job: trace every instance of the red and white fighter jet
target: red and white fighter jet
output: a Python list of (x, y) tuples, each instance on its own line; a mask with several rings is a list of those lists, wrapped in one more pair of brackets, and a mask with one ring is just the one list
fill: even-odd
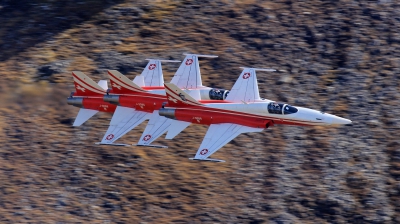
[[(161, 108), (162, 103), (167, 102), (164, 86), (160, 87), (155, 87), (149, 92), (136, 84), (141, 81), (135, 78), (133, 82), (116, 70), (109, 70), (108, 73), (112, 87), (112, 94), (108, 94), (104, 96), (104, 101), (118, 105), (110, 122), (110, 125), (102, 140), (96, 144), (109, 145), (121, 145), (130, 146), (126, 144), (115, 144), (114, 142), (123, 136), (128, 132), (149, 118), (149, 122), (144, 132), (137, 145), (155, 147), (167, 147), (165, 146), (155, 146), (150, 144), (168, 130), (171, 126), (175, 127), (175, 132), (171, 132), (166, 136), (171, 139), (180, 132), (176, 128), (180, 127), (183, 131), (189, 124), (177, 121), (172, 121), (158, 115), (158, 109)], [(221, 100), (225, 99), (229, 91), (222, 89), (211, 88), (202, 85), (198, 57), (205, 57), (214, 58), (218, 56), (208, 55), (185, 54), (187, 55), (172, 79), (171, 83), (175, 84), (185, 92), (194, 98), (204, 103), (220, 102)], [(153, 69), (157, 69), (158, 65), (153, 65)]]
[[(114, 113), (116, 109), (116, 105), (104, 102), (103, 98), (106, 93), (111, 94), (117, 94), (121, 86), (115, 85), (113, 82), (113, 89), (108, 89), (107, 82), (106, 80), (100, 80), (97, 84), (90, 78), (80, 71), (73, 71), (72, 74), (74, 80), (75, 90), (67, 100), (67, 103), (81, 108), (74, 122), (73, 126), (79, 126), (85, 122), (98, 112), (103, 112)], [(135, 83), (143, 91), (147, 91), (158, 94), (161, 89), (165, 96), (165, 93), (163, 84), (164, 82), (163, 75), (161, 66), (161, 62), (179, 62), (181, 61), (153, 59), (145, 59), (149, 61), (141, 74), (135, 78), (132, 82), (129, 80), (130, 83)]]
[(188, 94), (181, 90), (175, 85), (170, 83), (165, 85), (166, 91), (168, 98), (168, 107), (160, 108), (159, 115), (172, 119), (197, 124), (202, 124), (210, 126), (195, 156), (192, 160), (205, 160), (219, 162), (225, 162), (222, 160), (207, 158), (210, 156), (241, 133), (256, 132), (260, 132), (267, 128), (276, 124), (291, 125), (303, 125), (301, 126), (314, 125), (351, 124), (350, 120), (326, 113), (306, 108), (292, 106), (288, 104), (275, 102), (270, 100), (260, 98), (257, 84), (256, 71), (272, 71), (268, 69), (244, 68), (226, 99), (233, 103), (213, 104), (202, 104)]

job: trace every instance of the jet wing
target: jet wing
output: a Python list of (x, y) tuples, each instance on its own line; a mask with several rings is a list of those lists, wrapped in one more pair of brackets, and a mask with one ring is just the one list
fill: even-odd
[(146, 112), (138, 111), (134, 110), (136, 109), (118, 106), (115, 111), (110, 123), (110, 125), (108, 129), (101, 142), (101, 144), (111, 144), (118, 139), (137, 126), (152, 115)]
[(169, 119), (171, 120), (170, 126), (168, 130), (168, 132), (165, 138), (166, 139), (172, 139), (186, 128), (192, 123), (183, 121)]
[(151, 116), (147, 126), (146, 127), (137, 145), (140, 146), (162, 147), (167, 147), (165, 146), (156, 146), (150, 145), (151, 143), (167, 131), (170, 126), (170, 125), (173, 120), (165, 117), (158, 114), (160, 112), (156, 109)]
[(166, 139), (172, 139), (192, 123), (188, 122), (180, 121), (177, 120), (169, 119), (161, 115), (160, 117), (158, 109), (152, 114), (148, 124), (141, 137), (137, 145), (138, 146), (145, 146), (161, 148), (167, 148), (167, 146), (150, 145), (153, 141), (160, 137), (163, 134), (168, 131), (167, 136), (166, 134)]
[(254, 128), (236, 124), (228, 123), (221, 124), (211, 124), (197, 152), (195, 157), (192, 159), (197, 160), (208, 160), (213, 161), (222, 162), (222, 160), (208, 159), (207, 158), (233, 139), (242, 133), (253, 132), (261, 132), (264, 128)]

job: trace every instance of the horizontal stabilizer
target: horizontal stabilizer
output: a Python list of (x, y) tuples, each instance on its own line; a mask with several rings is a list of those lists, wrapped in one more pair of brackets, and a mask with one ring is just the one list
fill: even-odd
[(108, 85), (107, 80), (101, 80), (97, 83), (102, 89), (107, 90), (108, 89)]
[(210, 158), (204, 159), (200, 159), (192, 158), (188, 158), (191, 160), (205, 161), (216, 162), (225, 162), (225, 160), (213, 159), (208, 159)]
[(104, 143), (98, 142), (94, 144), (99, 145), (104, 145), (119, 146), (127, 146), (128, 147), (132, 145), (128, 144), (124, 144), (112, 143)]
[(166, 136), (165, 139), (172, 139), (186, 128), (192, 123), (183, 121), (176, 120), (172, 120)]
[(137, 144), (133, 144), (133, 146), (141, 146), (145, 147), (160, 148), (168, 148), (168, 146), (156, 145), (145, 145)]
[(77, 116), (73, 125), (74, 126), (79, 126), (81, 125), (97, 113), (99, 111), (95, 110), (81, 108)]

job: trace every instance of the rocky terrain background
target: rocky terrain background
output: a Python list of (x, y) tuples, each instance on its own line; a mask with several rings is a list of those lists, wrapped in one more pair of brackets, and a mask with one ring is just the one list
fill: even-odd
[[(91, 0), (65, 1), (43, 0), (1, 0), (0, 5), (0, 144), (0, 223), (318, 223), (400, 223), (400, 217), (400, 47), (400, 2), (392, 0), (363, 1), (225, 0), (200, 1), (180, 0)], [(79, 108), (66, 105), (66, 98), (73, 89), (71, 71), (80, 70), (96, 80), (107, 78), (106, 69), (116, 69), (131, 78), (140, 73), (146, 63), (145, 58), (184, 59), (182, 53), (216, 54), (218, 59), (201, 59), (200, 64), (204, 85), (230, 89), (240, 73), (239, 65), (278, 69), (275, 73), (257, 72), (261, 97), (324, 111), (353, 120), (353, 126), (314, 127), (275, 126), (261, 133), (243, 134), (217, 152), (213, 158), (226, 159), (226, 163), (193, 162), (187, 159), (194, 155), (207, 129), (202, 126), (190, 126), (173, 141), (158, 139), (157, 144), (168, 145), (167, 149), (98, 146), (93, 144), (100, 140), (108, 126), (111, 114), (99, 114), (80, 127), (71, 127)], [(145, 127), (146, 122), (120, 140), (126, 143), (135, 143)], [(179, 65), (163, 64), (165, 80), (170, 80)]]

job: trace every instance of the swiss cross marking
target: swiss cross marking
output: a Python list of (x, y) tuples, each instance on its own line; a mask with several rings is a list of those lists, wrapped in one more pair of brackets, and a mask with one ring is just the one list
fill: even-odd
[(208, 153), (208, 149), (202, 149), (200, 152), (201, 155), (204, 155)]
[(149, 135), (144, 136), (143, 140), (146, 141), (150, 140), (151, 139), (151, 135), (147, 134)]
[(114, 138), (114, 135), (113, 134), (109, 134), (108, 136), (107, 134), (106, 140), (110, 140)]
[(81, 91), (84, 92), (85, 92), (85, 88), (82, 87), (78, 85), (76, 85), (76, 88)]
[(193, 63), (193, 59), (187, 59), (185, 63), (187, 65), (191, 65)]
[(250, 73), (246, 72), (248, 73), (244, 73), (243, 75), (243, 79), (248, 79), (250, 77)]
[(149, 66), (149, 70), (154, 70), (156, 68), (156, 64), (150, 64)]
[(116, 84), (117, 83), (113, 83), (112, 86), (118, 88), (120, 90), (121, 90), (121, 86)]

